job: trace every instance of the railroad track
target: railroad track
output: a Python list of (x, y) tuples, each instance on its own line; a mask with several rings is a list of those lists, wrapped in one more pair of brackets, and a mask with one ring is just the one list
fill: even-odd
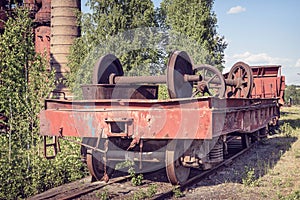
[[(84, 197), (96, 191), (106, 188), (111, 185), (115, 185), (111, 188), (121, 187), (121, 184), (124, 184), (130, 181), (130, 175), (125, 176), (124, 175), (116, 177), (110, 179), (108, 183), (102, 182), (98, 182), (90, 183), (90, 177), (83, 179), (73, 186), (68, 184), (61, 189), (53, 189), (39, 195), (34, 196), (29, 200), (50, 199), (89, 199)], [(179, 188), (182, 191), (191, 186), (197, 183), (209, 175), (213, 174), (217, 170), (223, 166), (225, 166), (233, 162), (233, 160), (240, 156), (246, 152), (253, 147), (256, 143), (253, 143), (248, 147), (244, 149), (240, 149), (240, 151), (230, 156), (216, 166), (209, 170), (201, 172), (200, 175), (198, 170), (195, 170), (195, 174), (199, 174), (194, 176), (190, 179), (181, 185)], [(173, 192), (174, 186), (173, 186), (165, 180), (158, 180), (156, 181), (152, 180), (140, 187), (138, 186), (135, 187), (134, 190), (139, 190), (139, 189), (148, 187), (150, 184), (154, 184), (159, 183), (160, 185), (160, 190), (157, 194), (152, 197), (152, 199), (164, 199), (169, 198), (173, 196)], [(155, 172), (150, 174), (149, 177), (153, 177), (153, 174), (158, 173), (166, 173), (162, 169), (161, 172)], [(109, 193), (115, 192), (113, 188), (112, 191), (106, 191)], [(239, 148), (235, 146), (234, 148)], [(147, 175), (145, 175), (146, 179)], [(156, 175), (159, 177), (160, 175)]]
[(91, 177), (88, 177), (78, 182), (73, 186), (69, 185), (69, 187), (65, 186), (62, 190), (61, 187), (58, 189), (57, 188), (53, 190), (53, 189), (44, 193), (37, 195), (28, 199), (31, 200), (52, 199), (60, 199), (62, 200), (73, 199), (77, 198), (81, 196), (102, 188), (109, 185), (116, 183), (122, 182), (127, 180), (130, 176), (126, 176), (118, 177), (110, 179), (110, 181), (106, 183), (104, 182), (97, 182), (91, 183), (90, 181)]
[[(254, 143), (250, 145), (247, 148), (243, 149), (237, 153), (224, 160), (224, 161), (220, 163), (216, 166), (209, 170), (202, 172), (204, 173), (199, 174), (188, 180), (180, 186), (180, 190), (182, 191), (188, 187), (193, 185), (197, 183), (207, 176), (213, 173), (220, 168), (229, 164), (233, 162), (233, 160), (237, 158), (252, 148), (256, 143)], [(153, 199), (157, 200), (161, 199), (165, 199), (169, 197), (173, 196), (174, 190), (173, 192), (173, 187), (172, 189), (164, 193), (159, 194), (154, 197)]]

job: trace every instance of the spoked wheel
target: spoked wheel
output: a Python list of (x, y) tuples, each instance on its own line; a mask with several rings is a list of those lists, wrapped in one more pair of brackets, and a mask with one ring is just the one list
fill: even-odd
[(166, 170), (168, 179), (171, 184), (176, 185), (184, 183), (188, 178), (190, 173), (190, 168), (187, 168), (183, 166), (181, 162), (181, 158), (184, 152), (184, 146), (183, 141), (177, 140), (173, 140), (167, 145), (166, 154)]
[(216, 68), (210, 65), (198, 65), (194, 67), (195, 74), (199, 74), (202, 78), (202, 80), (197, 82), (197, 85), (194, 92), (193, 93), (193, 97), (202, 96), (224, 97), (226, 89), (226, 86), (224, 78), (220, 71)]
[[(105, 162), (104, 154), (98, 151), (88, 148), (86, 148), (86, 161), (88, 169), (92, 177), (92, 182), (97, 181), (103, 181), (107, 182), (109, 180), (109, 176), (111, 176), (114, 170), (113, 169), (110, 162), (109, 164), (108, 161)], [(93, 147), (95, 147), (97, 143), (97, 138), (83, 138), (83, 143)], [(103, 150), (105, 148), (104, 145), (105, 145), (102, 141), (102, 144), (99, 144), (98, 148)]]
[(228, 80), (234, 83), (229, 86), (226, 93), (227, 93), (227, 97), (238, 97), (249, 98), (251, 94), (253, 86), (253, 75), (252, 70), (249, 65), (246, 64), (242, 62), (237, 62), (231, 69), (228, 76)]

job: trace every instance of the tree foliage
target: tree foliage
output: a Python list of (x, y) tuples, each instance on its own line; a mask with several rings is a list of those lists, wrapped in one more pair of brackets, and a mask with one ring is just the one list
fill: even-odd
[(285, 102), (288, 103), (290, 102), (293, 106), (293, 104), (295, 105), (299, 105), (300, 103), (300, 87), (295, 85), (289, 85), (291, 86), (287, 86), (285, 90)]
[[(219, 36), (216, 29), (217, 27), (217, 19), (216, 15), (212, 10), (214, 0), (207, 0), (203, 1), (199, 0), (191, 0), (187, 1), (175, 0), (164, 0), (161, 4), (161, 13), (162, 19), (164, 26), (172, 30), (180, 33), (184, 35), (194, 41), (206, 51), (207, 53), (204, 64), (210, 64), (217, 67), (221, 70), (224, 67), (222, 66), (224, 55), (224, 51), (227, 45), (224, 41), (224, 37)], [(193, 59), (199, 62), (203, 60), (196, 57)], [(202, 62), (197, 64), (203, 64)]]
[[(1, 82), (0, 89), (0, 111), (9, 119), (5, 123), (8, 128), (5, 133), (0, 133), (0, 199), (11, 199), (24, 198), (58, 185), (82, 176), (77, 169), (80, 169), (79, 156), (79, 148), (74, 155), (72, 148), (61, 155), (60, 159), (49, 161), (43, 158), (41, 150), (41, 137), (38, 135), (39, 131), (39, 119), (38, 115), (44, 104), (43, 100), (53, 88), (54, 84), (54, 73), (48, 71), (45, 58), (35, 53), (33, 37), (33, 23), (29, 17), (29, 11), (22, 9), (16, 9), (6, 23), (5, 31), (0, 37), (0, 78)], [(65, 147), (71, 147), (66, 142)], [(78, 168), (74, 169), (75, 164)], [(73, 173), (75, 169), (77, 173)]]
[(135, 32), (130, 31), (129, 34), (127, 31), (145, 27), (152, 27), (156, 26), (154, 6), (151, 0), (139, 1), (141, 0), (123, 0), (119, 1), (113, 0), (89, 0), (88, 4), (91, 10), (91, 13), (80, 15), (80, 23), (82, 32), (82, 36), (76, 40), (71, 49), (71, 54), (69, 58), (69, 65), (71, 70), (71, 74), (68, 78), (70, 87), (74, 87), (72, 84), (77, 83), (78, 77), (80, 77), (80, 83), (90, 83), (91, 79), (91, 71), (97, 59), (107, 53), (112, 53), (119, 57), (123, 66), (124, 71), (129, 73), (136, 74), (140, 71), (138, 68), (142, 60), (151, 63), (157, 62), (158, 52), (148, 51), (148, 49), (135, 38), (144, 37), (145, 35)]
[[(75, 94), (80, 93), (79, 85), (84, 84), (91, 83), (91, 77), (92, 69), (97, 60), (102, 56), (109, 53), (115, 54), (121, 61), (126, 75), (139, 75), (164, 74), (168, 58), (171, 52), (175, 50), (180, 50), (187, 51), (196, 64), (201, 64), (206, 63), (214, 65), (221, 69), (226, 45), (222, 37), (218, 36), (216, 29), (216, 16), (212, 11), (213, 1), (191, 1), (167, 0), (163, 1), (160, 8), (155, 10), (152, 1), (128, 0), (117, 1), (113, 0), (89, 0), (87, 5), (91, 8), (91, 13), (81, 14), (79, 20), (82, 30), (82, 36), (76, 40), (71, 49), (71, 54), (69, 58), (69, 64), (71, 72), (68, 81)], [(151, 29), (147, 30), (147, 27), (159, 27), (160, 29)]]

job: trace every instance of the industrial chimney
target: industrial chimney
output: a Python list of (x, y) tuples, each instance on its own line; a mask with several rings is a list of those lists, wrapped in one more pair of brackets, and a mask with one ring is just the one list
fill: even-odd
[(56, 73), (57, 84), (56, 91), (65, 92), (67, 96), (71, 96), (70, 92), (65, 85), (66, 75), (71, 71), (67, 65), (70, 48), (73, 43), (74, 39), (80, 35), (80, 30), (77, 24), (77, 12), (80, 10), (81, 2), (80, 0), (51, 0), (51, 26), (50, 49), (50, 64), (52, 69), (55, 69)]

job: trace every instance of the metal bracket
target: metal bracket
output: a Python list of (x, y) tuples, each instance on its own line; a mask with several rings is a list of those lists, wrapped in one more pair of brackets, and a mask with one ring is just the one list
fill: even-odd
[(131, 118), (113, 118), (115, 119), (110, 118), (106, 118), (104, 121), (109, 125), (109, 131), (107, 135), (110, 136), (116, 136), (120, 137), (120, 136), (124, 137), (128, 137), (129, 135), (133, 134), (132, 126), (133, 124), (133, 119)]
[[(61, 91), (53, 90), (55, 91), (51, 91), (50, 96), (49, 98), (53, 98), (53, 96), (54, 94), (63, 95), (63, 99), (65, 100), (69, 100), (66, 98), (66, 96), (65, 92)], [(60, 99), (59, 95), (58, 98), (59, 99)]]
[[(55, 158), (57, 154), (60, 150), (59, 138), (56, 136), (54, 136), (52, 137), (53, 141), (52, 143), (47, 143), (47, 137), (49, 136), (45, 136), (43, 137), (44, 149), (44, 155), (46, 159), (53, 159)], [(49, 156), (47, 153), (47, 149), (50, 147), (53, 147), (53, 154)]]

